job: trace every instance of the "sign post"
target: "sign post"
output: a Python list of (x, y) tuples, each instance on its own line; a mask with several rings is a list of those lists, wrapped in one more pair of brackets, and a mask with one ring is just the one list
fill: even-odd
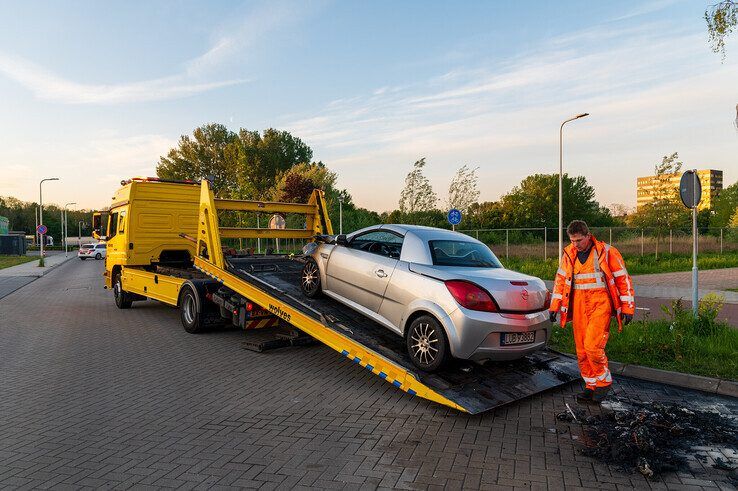
[(452, 225), (452, 230), (456, 231), (455, 230), (455, 226), (459, 224), (461, 222), (462, 218), (462, 214), (460, 210), (454, 208), (454, 209), (449, 210), (447, 217), (448, 222)]
[(702, 190), (701, 183), (698, 177), (696, 169), (687, 171), (681, 177), (679, 190), (682, 201), (685, 206), (692, 209), (693, 256), (692, 279), (692, 300), (693, 314), (696, 319), (698, 313), (698, 268), (697, 264), (698, 244), (697, 215), (697, 207), (701, 200)]

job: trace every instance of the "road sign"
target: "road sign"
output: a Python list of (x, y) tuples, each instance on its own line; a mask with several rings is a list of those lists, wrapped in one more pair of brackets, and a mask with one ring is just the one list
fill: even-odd
[(42, 234), (40, 235), (46, 234), (48, 230), (47, 226), (42, 224), (43, 225), (38, 225), (36, 230), (38, 234)]
[(450, 209), (447, 216), (448, 222), (452, 225), (457, 225), (461, 222), (462, 218), (462, 214), (460, 210), (456, 209)]
[(681, 177), (679, 190), (681, 199), (684, 205), (689, 208), (695, 207), (701, 202), (702, 188), (699, 177), (695, 176), (695, 171), (691, 170), (687, 170)]
[(276, 214), (275, 214), (270, 218), (269, 223), (269, 228), (272, 229), (285, 229), (286, 225), (286, 223), (285, 219), (282, 215)]

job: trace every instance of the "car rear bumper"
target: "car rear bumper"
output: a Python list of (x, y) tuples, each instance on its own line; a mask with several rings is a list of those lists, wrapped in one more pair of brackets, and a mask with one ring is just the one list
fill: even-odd
[[(449, 335), (450, 348), (453, 355), (458, 358), (480, 361), (490, 360), (499, 361), (517, 359), (546, 347), (552, 331), (553, 326), (549, 320), (548, 312), (544, 310), (539, 312), (523, 314), (504, 314), (474, 311), (459, 308), (449, 316), (454, 333)], [(533, 343), (506, 345), (502, 343), (504, 333), (513, 333), (534, 332), (534, 338)]]

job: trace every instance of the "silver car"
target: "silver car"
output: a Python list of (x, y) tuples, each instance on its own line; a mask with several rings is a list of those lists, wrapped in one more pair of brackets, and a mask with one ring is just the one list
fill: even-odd
[(363, 229), (347, 236), (341, 235), (327, 241), (308, 244), (305, 251), (307, 259), (302, 271), (301, 282), (302, 293), (311, 298), (323, 294), (344, 304), (404, 337), (411, 360), (419, 368), (426, 371), (436, 371), (451, 357), (476, 361), (516, 359), (546, 346), (551, 330), (548, 313), (550, 294), (540, 279), (505, 269), (489, 248), (483, 243), (463, 234), (436, 228), (405, 225), (381, 225)]

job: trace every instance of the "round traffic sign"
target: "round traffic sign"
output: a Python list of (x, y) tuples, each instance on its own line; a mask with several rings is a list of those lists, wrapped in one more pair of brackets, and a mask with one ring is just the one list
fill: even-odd
[(449, 210), (447, 218), (449, 223), (452, 225), (457, 225), (461, 222), (462, 218), (462, 214), (460, 210), (456, 209), (452, 209), (450, 210)]
[(684, 205), (689, 208), (695, 207), (700, 204), (702, 193), (702, 186), (699, 177), (695, 175), (695, 171), (691, 170), (687, 170), (681, 177), (679, 189), (681, 199)]
[(43, 225), (38, 225), (36, 230), (38, 234), (42, 234), (40, 235), (46, 234), (48, 230), (47, 226), (42, 224)]

